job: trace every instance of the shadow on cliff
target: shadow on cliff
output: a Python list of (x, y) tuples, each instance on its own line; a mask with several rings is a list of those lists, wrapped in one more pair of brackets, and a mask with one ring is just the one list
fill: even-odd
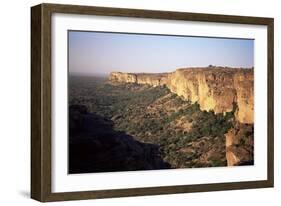
[(69, 174), (80, 173), (103, 172), (124, 171), (147, 170), (166, 169), (170, 168), (170, 165), (162, 160), (159, 153), (159, 146), (152, 144), (142, 143), (136, 140), (131, 136), (123, 132), (113, 130), (113, 122), (96, 114), (88, 112), (86, 107), (82, 105), (71, 105), (69, 108)]

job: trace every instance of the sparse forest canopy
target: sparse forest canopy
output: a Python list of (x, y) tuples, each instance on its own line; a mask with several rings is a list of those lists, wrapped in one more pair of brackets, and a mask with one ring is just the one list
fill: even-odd
[(193, 104), (189, 101), (185, 101), (175, 94), (171, 93), (165, 86), (160, 86), (154, 87), (146, 85), (130, 84), (118, 84), (114, 85), (110, 84), (104, 79), (93, 77), (74, 77), (70, 77), (69, 94), (69, 105), (84, 105), (88, 108), (89, 112), (93, 113), (112, 121), (114, 130), (123, 132), (134, 137), (137, 141), (153, 144), (159, 146), (159, 151), (162, 159), (168, 163), (174, 168), (197, 167), (222, 166), (226, 166), (225, 151), (225, 140), (224, 135), (232, 126), (234, 119), (234, 112), (230, 112), (225, 115), (212, 112), (201, 111), (197, 103)]

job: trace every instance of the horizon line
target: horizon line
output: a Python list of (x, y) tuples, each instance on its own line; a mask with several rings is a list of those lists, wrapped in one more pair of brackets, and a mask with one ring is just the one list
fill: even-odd
[(237, 69), (242, 70), (249, 70), (254, 69), (254, 66), (250, 67), (236, 67), (222, 66), (218, 66), (208, 65), (210, 66), (202, 67), (181, 67), (169, 72), (128, 72), (116, 71), (112, 71), (108, 73), (98, 73), (100, 72), (94, 73), (95, 72), (91, 73), (75, 72), (70, 72), (68, 69), (68, 74), (71, 76), (97, 76), (102, 77), (110, 75), (112, 73), (119, 73), (136, 74), (160, 74), (171, 73), (177, 70), (192, 69), (228, 69), (233, 70)]

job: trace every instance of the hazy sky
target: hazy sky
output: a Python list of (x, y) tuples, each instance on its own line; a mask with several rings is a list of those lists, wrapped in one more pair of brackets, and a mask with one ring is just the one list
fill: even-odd
[(70, 73), (106, 75), (113, 71), (132, 72), (151, 72), (155, 73), (172, 71), (178, 68), (187, 67), (195, 67), (213, 65), (235, 67), (252, 67), (254, 64), (254, 40), (238, 39), (211, 38), (180, 36), (139, 35), (133, 34), (108, 33), (100, 32), (87, 32), (69, 31), (69, 69)]

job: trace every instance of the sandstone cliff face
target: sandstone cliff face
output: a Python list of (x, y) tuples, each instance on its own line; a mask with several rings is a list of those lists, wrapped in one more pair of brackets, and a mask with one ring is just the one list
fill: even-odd
[(200, 109), (208, 111), (212, 110), (216, 113), (223, 113), (233, 111), (235, 111), (235, 119), (237, 123), (225, 135), (226, 140), (225, 151), (225, 155), (228, 166), (231, 166), (247, 164), (253, 164), (253, 133), (254, 111), (254, 78), (253, 69), (214, 68), (186, 68), (184, 69), (178, 69), (174, 72), (158, 74), (130, 74), (118, 72), (112, 72), (108, 80), (115, 82), (146, 84), (154, 86), (158, 86), (165, 85), (174, 93), (193, 103), (197, 102), (200, 106)]
[(253, 130), (254, 130), (253, 125), (236, 123), (233, 128), (232, 128), (225, 134), (226, 146), (226, 157), (228, 166), (242, 165), (246, 165), (253, 164), (254, 160), (253, 153), (254, 153), (254, 149)]
[(109, 77), (109, 80), (115, 82), (133, 83), (142, 84), (146, 84), (154, 86), (167, 85), (168, 73), (153, 74), (139, 73), (138, 74), (132, 73), (113, 72), (112, 72)]
[(253, 81), (254, 79), (253, 72), (251, 69), (251, 72), (240, 72), (235, 74), (234, 77), (234, 87), (236, 88), (237, 98), (237, 105), (238, 107), (235, 115), (237, 120), (238, 121), (242, 123), (249, 123), (249, 124), (254, 122), (254, 86)]
[(112, 81), (128, 83), (147, 84), (155, 86), (165, 85), (174, 93), (193, 103), (198, 102), (200, 109), (208, 111), (212, 110), (216, 113), (222, 113), (229, 112), (236, 108), (235, 119), (241, 123), (252, 124), (254, 120), (253, 112), (254, 108), (254, 101), (253, 94), (254, 96), (253, 73), (253, 69), (214, 68), (186, 68), (184, 69), (177, 69), (175, 72), (158, 74), (150, 74), (138, 73), (140, 74), (115, 72), (110, 74), (109, 80)]

